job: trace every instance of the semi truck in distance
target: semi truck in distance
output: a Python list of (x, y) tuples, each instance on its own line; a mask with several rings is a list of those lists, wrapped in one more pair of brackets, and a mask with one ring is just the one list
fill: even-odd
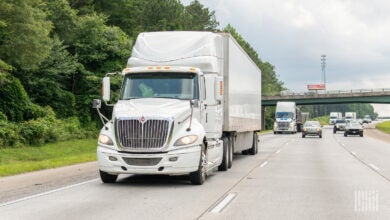
[(356, 118), (356, 112), (345, 112), (345, 120), (348, 122), (352, 120), (355, 120)]
[(274, 134), (283, 133), (292, 133), (292, 134), (296, 133), (301, 130), (302, 124), (300, 110), (296, 107), (296, 103), (294, 102), (277, 102), (275, 114), (275, 120), (274, 124), (273, 129)]
[(341, 120), (342, 118), (342, 113), (340, 112), (330, 112), (329, 124), (332, 125), (334, 125), (336, 121), (337, 120)]
[(192, 184), (199, 185), (205, 181), (207, 174), (215, 170), (225, 171), (232, 166), (233, 152), (239, 152), (252, 155), (257, 154), (259, 145), (258, 133), (261, 128), (261, 71), (238, 44), (230, 34), (224, 33), (173, 31), (175, 32), (152, 32), (139, 34), (125, 69), (120, 74), (123, 78), (119, 100), (114, 104), (110, 104), (110, 76), (117, 73), (108, 73), (103, 80), (103, 102), (114, 107), (111, 120), (100, 113), (101, 100), (94, 100), (94, 107), (96, 107), (104, 125), (99, 135), (97, 151), (98, 163), (101, 180), (105, 183), (115, 183), (119, 174), (141, 174), (188, 175)]

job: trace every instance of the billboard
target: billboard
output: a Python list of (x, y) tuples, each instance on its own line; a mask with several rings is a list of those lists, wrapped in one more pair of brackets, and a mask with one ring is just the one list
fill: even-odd
[(310, 90), (325, 90), (325, 84), (309, 84), (308, 86), (307, 84), (307, 89)]

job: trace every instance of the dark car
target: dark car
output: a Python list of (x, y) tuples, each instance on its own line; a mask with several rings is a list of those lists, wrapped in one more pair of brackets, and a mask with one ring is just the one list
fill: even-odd
[(351, 121), (347, 123), (345, 127), (344, 136), (347, 137), (349, 135), (358, 135), (362, 137), (363, 137), (363, 128), (361, 124), (357, 121)]
[(302, 133), (302, 138), (305, 138), (305, 136), (319, 136), (319, 138), (322, 138), (322, 128), (319, 122), (320, 121), (306, 121), (303, 126)]
[(338, 131), (343, 131), (345, 130), (346, 122), (345, 120), (341, 119), (338, 120), (337, 119), (334, 125), (333, 132), (334, 133), (336, 133)]

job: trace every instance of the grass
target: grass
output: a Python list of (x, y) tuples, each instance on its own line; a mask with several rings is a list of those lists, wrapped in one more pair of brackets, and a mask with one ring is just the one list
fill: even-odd
[(376, 128), (386, 133), (390, 134), (390, 121), (386, 121), (381, 123), (380, 123), (376, 125)]
[(96, 160), (96, 155), (97, 139), (83, 139), (81, 140), (74, 140), (62, 142), (46, 144), (41, 146), (31, 147), (9, 148), (0, 148), (0, 177), (39, 170), (58, 167), (68, 165)]
[(322, 116), (320, 117), (319, 117), (311, 119), (309, 120), (315, 120), (319, 121), (321, 125), (329, 125), (329, 116)]

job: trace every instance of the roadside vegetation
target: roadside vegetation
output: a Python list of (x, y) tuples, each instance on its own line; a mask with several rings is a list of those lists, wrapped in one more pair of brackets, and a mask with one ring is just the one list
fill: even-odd
[(382, 131), (388, 134), (390, 134), (390, 121), (386, 121), (381, 123), (380, 123), (376, 125), (376, 127), (377, 129)]
[(21, 173), (57, 167), (96, 160), (96, 144), (97, 141), (94, 137), (93, 139), (73, 140), (69, 141), (45, 144), (39, 147), (29, 147), (7, 148), (0, 148), (0, 177), (3, 176), (13, 175)]

